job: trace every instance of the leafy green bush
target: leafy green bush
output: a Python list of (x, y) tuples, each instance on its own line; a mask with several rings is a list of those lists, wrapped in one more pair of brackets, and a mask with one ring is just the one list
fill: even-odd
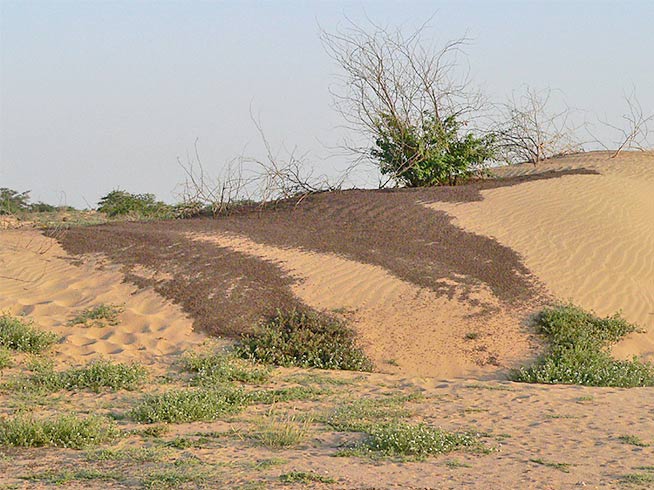
[(268, 323), (260, 325), (252, 335), (243, 336), (235, 352), (243, 358), (283, 366), (316, 367), (323, 369), (334, 369), (368, 371), (372, 370), (372, 363), (357, 345), (354, 331), (336, 319), (320, 314), (303, 312), (294, 310), (289, 313), (278, 312)]
[(239, 412), (248, 402), (248, 396), (243, 390), (229, 387), (213, 390), (195, 390), (171, 391), (161, 394), (147, 395), (141, 403), (133, 409), (130, 415), (134, 420), (144, 423), (154, 423), (161, 422), (174, 423), (200, 421), (212, 421), (225, 414)]
[(29, 447), (50, 446), (73, 448), (77, 449), (104, 442), (117, 437), (119, 431), (103, 417), (96, 417), (80, 418), (70, 415), (62, 415), (47, 419), (37, 419), (26, 416), (21, 416), (0, 420), (0, 445)]
[(559, 305), (542, 311), (537, 317), (535, 321), (540, 333), (546, 336), (549, 343), (548, 351), (532, 366), (519, 369), (510, 375), (513, 380), (522, 382), (554, 384), (576, 384), (594, 386), (612, 386), (621, 387), (654, 386), (654, 365), (640, 361), (636, 358), (630, 361), (616, 360), (610, 354), (609, 347), (626, 335), (636, 330), (636, 326), (627, 322), (617, 314), (611, 317), (600, 318), (573, 305)]
[(14, 190), (7, 188), (0, 188), (0, 215), (9, 214), (14, 214), (18, 212), (28, 210), (30, 197), (29, 196), (30, 191), (27, 191), (20, 193)]
[(263, 366), (244, 360), (235, 358), (229, 355), (220, 353), (211, 353), (209, 354), (191, 354), (183, 358), (182, 362), (185, 369), (196, 374), (192, 383), (199, 385), (214, 385), (224, 382), (237, 381), (250, 384), (260, 384), (266, 382), (270, 376), (270, 367)]
[(431, 427), (424, 424), (411, 424), (397, 422), (386, 424), (380, 424), (372, 426), (368, 429), (368, 435), (363, 442), (349, 451), (346, 451), (340, 455), (378, 455), (394, 457), (410, 457), (419, 459), (434, 454), (441, 454), (464, 448), (479, 449), (484, 448), (475, 434), (465, 433), (454, 433)]
[(11, 316), (6, 313), (0, 316), (0, 345), (14, 350), (31, 353), (39, 353), (43, 351), (59, 340), (59, 336), (53, 333), (39, 330), (33, 327), (31, 322), (26, 321), (20, 318)]
[(132, 194), (128, 192), (119, 190), (114, 190), (100, 199), (97, 210), (106, 214), (110, 217), (129, 215), (139, 218), (148, 218), (165, 219), (173, 217), (173, 211), (172, 207), (160, 201), (156, 201), (154, 194)]
[(492, 136), (476, 137), (470, 133), (461, 136), (462, 125), (453, 115), (441, 121), (435, 114), (426, 114), (420, 125), (411, 125), (393, 115), (383, 114), (379, 118), (377, 132), (378, 136), (371, 154), (379, 163), (381, 173), (390, 176), (400, 183), (410, 187), (445, 185), (453, 185), (479, 172), (482, 164), (494, 156)]

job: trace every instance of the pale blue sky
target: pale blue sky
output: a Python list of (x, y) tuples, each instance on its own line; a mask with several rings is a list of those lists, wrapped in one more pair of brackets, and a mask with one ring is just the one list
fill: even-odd
[(117, 186), (132, 192), (153, 192), (165, 200), (172, 200), (174, 186), (184, 178), (175, 160), (190, 151), (197, 136), (205, 167), (219, 166), (239, 153), (257, 154), (261, 150), (249, 113), (251, 103), (272, 142), (308, 150), (317, 167), (333, 173), (348, 163), (341, 157), (329, 157), (329, 147), (338, 143), (340, 120), (330, 107), (329, 85), (338, 69), (323, 51), (318, 35), (318, 23), (329, 31), (342, 22), (344, 14), (358, 22), (366, 15), (380, 24), (416, 26), (435, 13), (431, 23), (433, 38), (445, 40), (467, 34), (474, 40), (467, 50), (473, 81), (491, 96), (499, 99), (524, 84), (561, 89), (570, 105), (614, 119), (622, 113), (622, 94), (635, 87), (642, 106), (654, 113), (654, 1), (401, 1), (291, 1), (157, 2), (51, 1), (33, 2), (0, 0), (0, 186), (32, 191), (33, 200), (85, 206)]

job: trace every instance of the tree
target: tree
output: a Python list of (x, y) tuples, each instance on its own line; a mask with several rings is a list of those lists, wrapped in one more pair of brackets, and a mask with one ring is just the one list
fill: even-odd
[(572, 109), (566, 106), (558, 111), (552, 111), (551, 106), (553, 93), (551, 89), (536, 90), (526, 86), (523, 92), (514, 95), (507, 102), (498, 105), (496, 120), (491, 129), (495, 139), (498, 158), (509, 163), (522, 163), (526, 162), (535, 164), (552, 157), (582, 151), (582, 146), (577, 140), (575, 135), (576, 129), (571, 124)]
[(452, 40), (439, 48), (424, 40), (426, 25), (407, 35), (400, 29), (383, 28), (370, 22), (369, 31), (349, 20), (347, 27), (339, 32), (329, 33), (323, 30), (321, 37), (325, 49), (342, 70), (341, 84), (332, 89), (335, 108), (344, 118), (348, 126), (367, 141), (363, 145), (345, 144), (359, 158), (369, 158), (377, 164), (382, 174), (388, 176), (390, 181), (409, 186), (421, 186), (451, 184), (474, 173), (484, 161), (492, 156), (491, 137), (477, 135), (470, 127), (471, 118), (484, 106), (484, 100), (479, 93), (471, 89), (467, 74), (461, 71), (460, 57), (467, 38)]
[(25, 211), (29, 209), (30, 191), (26, 191), (21, 193), (9, 188), (0, 188), (0, 215), (7, 214), (14, 214), (20, 211)]

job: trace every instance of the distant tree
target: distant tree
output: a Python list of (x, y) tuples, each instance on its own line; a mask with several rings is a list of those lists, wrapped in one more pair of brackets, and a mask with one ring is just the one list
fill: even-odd
[(154, 194), (132, 194), (128, 192), (120, 190), (114, 190), (100, 199), (97, 210), (105, 213), (111, 217), (122, 215), (131, 215), (139, 217), (158, 217), (163, 218), (168, 217), (171, 213), (171, 207), (160, 201), (156, 201)]
[(57, 210), (57, 207), (40, 201), (39, 202), (30, 204), (29, 209), (30, 211), (35, 212), (53, 212)]
[(12, 189), (6, 188), (0, 188), (0, 215), (7, 214), (13, 214), (21, 211), (25, 211), (29, 209), (30, 191), (26, 191), (21, 193)]
[(484, 106), (484, 100), (478, 92), (472, 90), (466, 74), (460, 70), (460, 56), (467, 39), (461, 38), (437, 47), (423, 38), (424, 26), (408, 34), (399, 29), (384, 28), (370, 23), (368, 30), (349, 21), (347, 28), (335, 33), (322, 32), (321, 36), (325, 49), (342, 69), (342, 83), (332, 90), (335, 108), (344, 118), (350, 128), (368, 141), (366, 145), (345, 145), (360, 158), (368, 158), (377, 164), (382, 174), (388, 176), (388, 180), (407, 186), (425, 186), (451, 184), (476, 172), (484, 161), (492, 156), (492, 137), (479, 135), (470, 129), (470, 123), (474, 114)]

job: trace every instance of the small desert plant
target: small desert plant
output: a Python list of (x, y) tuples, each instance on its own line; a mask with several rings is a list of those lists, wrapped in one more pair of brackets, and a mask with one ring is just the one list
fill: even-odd
[(11, 354), (8, 350), (3, 347), (0, 347), (0, 370), (1, 370), (7, 367), (11, 366), (12, 362)]
[(313, 367), (324, 369), (335, 369), (369, 371), (372, 369), (372, 363), (357, 345), (354, 331), (338, 320), (323, 314), (293, 310), (288, 313), (279, 312), (267, 323), (260, 325), (252, 335), (244, 336), (236, 349), (237, 354), (244, 358), (271, 364), (284, 366)]
[(319, 388), (300, 386), (295, 386), (268, 390), (253, 391), (248, 394), (248, 398), (251, 403), (272, 404), (283, 402), (301, 400), (314, 400), (328, 391)]
[(43, 351), (60, 339), (55, 333), (41, 331), (32, 326), (32, 322), (5, 314), (0, 315), (0, 346), (19, 351), (31, 353), (39, 353)]
[(456, 450), (466, 448), (479, 449), (483, 447), (477, 436), (469, 433), (453, 433), (421, 424), (392, 423), (371, 426), (368, 430), (368, 437), (354, 451), (363, 454), (367, 452), (393, 457), (406, 457), (423, 458), (429, 455), (446, 453)]
[(634, 445), (634, 446), (643, 447), (647, 447), (651, 445), (645, 442), (639, 437), (635, 435), (623, 435), (618, 437), (618, 440), (625, 444)]
[(545, 355), (532, 366), (519, 369), (511, 374), (512, 379), (522, 382), (560, 384), (576, 384), (594, 386), (614, 386), (621, 387), (654, 386), (654, 365), (634, 359), (630, 361), (617, 360), (611, 357), (609, 347), (627, 334), (636, 330), (636, 326), (627, 322), (618, 315), (605, 318), (600, 318), (573, 305), (561, 305), (543, 310), (535, 319), (539, 332), (545, 335), (550, 344)]
[(359, 432), (366, 432), (369, 428), (382, 423), (388, 423), (395, 422), (410, 415), (411, 411), (405, 407), (406, 402), (419, 399), (420, 395), (410, 395), (394, 396), (386, 398), (366, 398), (347, 403), (341, 404), (332, 411), (326, 419), (326, 423), (334, 429), (338, 431)]
[(161, 422), (174, 423), (200, 421), (212, 421), (223, 415), (240, 411), (248, 402), (248, 397), (243, 390), (230, 387), (224, 387), (213, 390), (194, 390), (170, 391), (162, 394), (148, 395), (131, 412), (131, 417), (138, 422), (147, 423), (154, 423)]
[(68, 325), (75, 325), (82, 324), (86, 326), (103, 326), (107, 325), (112, 326), (118, 325), (118, 315), (124, 311), (124, 307), (118, 305), (104, 304), (104, 303), (84, 310), (71, 320), (69, 321)]
[(109, 448), (90, 451), (85, 456), (87, 461), (121, 461), (144, 462), (154, 462), (161, 461), (166, 454), (166, 449), (158, 447), (128, 447), (130, 448), (118, 449)]
[(125, 478), (118, 472), (106, 471), (91, 469), (79, 469), (77, 470), (50, 470), (43, 472), (20, 477), (22, 479), (30, 481), (36, 481), (48, 483), (55, 485), (62, 485), (76, 481), (88, 481), (92, 480), (99, 481), (120, 481)]
[(146, 379), (147, 371), (141, 365), (133, 364), (113, 363), (109, 361), (101, 360), (91, 362), (86, 366), (58, 372), (53, 369), (52, 363), (44, 362), (32, 364), (32, 374), (23, 379), (13, 380), (13, 387), (26, 391), (41, 391), (52, 392), (64, 389), (70, 390), (83, 389), (90, 389), (98, 393), (104, 389), (116, 390), (125, 389), (129, 390), (134, 389)]
[(0, 421), (0, 445), (29, 447), (50, 446), (73, 448), (78, 449), (108, 441), (118, 436), (118, 430), (103, 417), (93, 417), (81, 418), (71, 415), (60, 415), (54, 418), (42, 419), (37, 419), (26, 416), (17, 416)]
[(258, 431), (254, 435), (254, 439), (264, 446), (273, 449), (296, 446), (305, 440), (308, 434), (311, 423), (309, 419), (300, 420), (294, 416), (278, 417), (271, 414), (260, 421)]
[(241, 359), (235, 358), (227, 354), (219, 353), (210, 353), (208, 354), (191, 354), (185, 357), (182, 362), (185, 369), (194, 373), (193, 384), (206, 386), (213, 385), (225, 382), (236, 381), (251, 384), (258, 384), (265, 383), (270, 377), (270, 368), (265, 366), (258, 365), (252, 362)]
[(337, 481), (330, 477), (321, 475), (317, 473), (313, 472), (296, 471), (292, 471), (285, 474), (280, 475), (280, 481), (284, 483), (299, 483), (308, 484), (317, 482), (318, 483), (334, 483)]
[(100, 199), (97, 210), (106, 214), (110, 217), (129, 215), (138, 218), (146, 218), (165, 219), (173, 217), (173, 211), (172, 207), (160, 201), (156, 201), (154, 194), (134, 194), (120, 190), (114, 190)]

